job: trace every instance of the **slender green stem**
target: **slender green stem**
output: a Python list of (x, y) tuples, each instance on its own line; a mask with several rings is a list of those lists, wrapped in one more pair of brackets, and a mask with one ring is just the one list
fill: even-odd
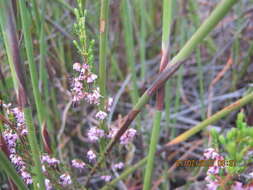
[(34, 60), (34, 56), (33, 49), (32, 39), (30, 27), (30, 21), (27, 8), (26, 7), (25, 2), (26, 1), (23, 0), (19, 1), (21, 18), (22, 22), (22, 26), (24, 35), (24, 38), (26, 50), (28, 61), (31, 80), (33, 93), (35, 100), (36, 108), (38, 113), (38, 117), (40, 125), (41, 127), (45, 119), (44, 114), (44, 109), (39, 91), (38, 84), (38, 80), (36, 68)]
[(18, 174), (12, 164), (5, 155), (0, 148), (0, 163), (1, 167), (6, 173), (13, 181), (18, 188), (20, 190), (27, 190), (27, 188), (24, 183), (23, 181)]
[(101, 94), (104, 98), (101, 104), (101, 107), (104, 107), (104, 101), (106, 94), (106, 66), (107, 68), (106, 60), (108, 49), (107, 51), (108, 43), (108, 28), (109, 22), (108, 20), (109, 0), (101, 0), (100, 17), (100, 24), (99, 51), (99, 82), (100, 92)]
[(152, 176), (153, 172), (155, 155), (156, 150), (156, 146), (157, 146), (160, 133), (160, 124), (162, 112), (157, 110), (154, 117), (154, 122), (152, 131), (151, 140), (149, 148), (148, 159), (145, 171), (144, 182), (143, 186), (143, 190), (149, 190), (151, 185), (152, 180)]
[[(101, 0), (100, 9), (100, 25), (99, 32), (100, 30), (99, 40), (99, 85), (100, 93), (102, 96), (100, 106), (100, 110), (104, 110), (105, 105), (106, 93), (106, 84), (107, 76), (106, 78), (107, 68), (107, 62), (108, 42), (108, 33), (109, 19), (108, 21), (109, 13), (109, 0)], [(101, 139), (99, 143), (100, 148), (100, 152), (101, 154), (103, 153), (106, 146), (106, 142), (105, 139)], [(104, 121), (100, 121), (100, 127), (105, 130), (107, 130)]]
[(145, 0), (138, 0), (139, 9), (140, 15), (140, 48), (140, 53), (141, 71), (141, 77), (144, 81), (145, 78), (146, 72), (146, 66), (145, 62), (146, 58), (146, 41), (146, 20), (145, 16), (146, 8), (146, 4)]

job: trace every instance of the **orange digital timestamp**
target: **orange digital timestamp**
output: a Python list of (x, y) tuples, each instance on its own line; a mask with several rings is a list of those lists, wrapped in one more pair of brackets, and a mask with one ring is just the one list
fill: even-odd
[(235, 167), (236, 165), (236, 161), (234, 160), (215, 160), (209, 159), (211, 160), (177, 160), (176, 162), (176, 166), (179, 167), (210, 167), (215, 165), (219, 167)]

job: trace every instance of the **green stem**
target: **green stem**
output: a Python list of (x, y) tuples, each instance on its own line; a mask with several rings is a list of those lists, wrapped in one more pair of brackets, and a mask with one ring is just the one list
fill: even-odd
[[(109, 19), (108, 21), (109, 14), (108, 9), (109, 11), (109, 0), (101, 0), (100, 11), (100, 30), (99, 28), (100, 33), (99, 38), (99, 85), (100, 93), (102, 96), (100, 106), (100, 110), (104, 110), (105, 105), (106, 93), (106, 82), (107, 62), (106, 57), (107, 59), (108, 45), (108, 31)], [(106, 141), (105, 139), (101, 139), (99, 143), (100, 151), (101, 155), (104, 151), (106, 147)], [(104, 129), (105, 131), (107, 130), (104, 121), (100, 121), (100, 128)]]
[(154, 162), (156, 149), (158, 142), (160, 131), (160, 124), (162, 112), (160, 111), (156, 111), (154, 118), (154, 122), (152, 131), (151, 140), (149, 148), (148, 159), (145, 171), (144, 182), (143, 186), (143, 190), (150, 190), (150, 188), (152, 180), (152, 176), (154, 164), (153, 164)]
[(100, 24), (99, 51), (99, 82), (100, 92), (103, 97), (103, 100), (101, 104), (102, 108), (104, 107), (104, 102), (106, 94), (106, 66), (107, 68), (106, 59), (108, 43), (108, 38), (107, 36), (108, 32), (108, 28), (109, 22), (108, 20), (109, 0), (101, 0), (100, 19)]
[(30, 21), (27, 8), (26, 7), (25, 2), (24, 0), (20, 0), (19, 2), (22, 25), (26, 50), (28, 61), (29, 67), (29, 71), (31, 79), (33, 93), (35, 100), (36, 108), (38, 113), (38, 117), (40, 125), (41, 127), (43, 123), (45, 118), (44, 115), (44, 109), (39, 91), (38, 84), (38, 80), (36, 68), (34, 60), (33, 47), (31, 35), (30, 25)]
[(146, 20), (145, 16), (146, 10), (146, 4), (145, 0), (137, 0), (139, 1), (138, 6), (139, 4), (140, 18), (140, 26), (141, 24), (140, 33), (140, 53), (141, 71), (141, 77), (143, 81), (145, 79), (146, 71), (145, 58), (146, 60), (146, 40)]

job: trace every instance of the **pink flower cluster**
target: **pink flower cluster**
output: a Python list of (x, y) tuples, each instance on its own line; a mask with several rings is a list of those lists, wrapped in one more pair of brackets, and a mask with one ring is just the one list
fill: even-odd
[(119, 163), (113, 165), (113, 168), (116, 169), (120, 170), (121, 169), (124, 167), (124, 163), (123, 162), (119, 162)]
[[(128, 129), (120, 138), (120, 144), (125, 145), (129, 144), (132, 141), (136, 134), (136, 130), (132, 128)], [(114, 138), (114, 137), (117, 133), (119, 129), (120, 128), (112, 127), (111, 127), (108, 135), (106, 136), (109, 138)]]
[(46, 190), (52, 190), (53, 188), (53, 187), (49, 179), (46, 178), (45, 181)]
[(62, 186), (66, 187), (65, 186), (72, 184), (72, 181), (70, 175), (67, 173), (63, 174), (60, 176), (60, 178), (59, 182)]
[[(101, 96), (100, 91), (98, 87), (96, 87), (94, 83), (97, 78), (97, 75), (91, 72), (90, 66), (87, 64), (74, 63), (73, 66), (73, 70), (74, 70), (79, 73), (79, 75), (73, 79), (73, 86), (71, 90), (72, 92), (73, 98), (73, 102), (79, 102), (84, 99), (87, 103), (94, 105), (99, 105)], [(107, 115), (106, 111), (110, 111), (112, 105), (113, 99), (109, 98), (107, 101), (103, 112), (102, 110), (98, 111), (96, 115), (94, 116), (99, 120), (104, 120), (107, 116)]]
[[(32, 184), (32, 178), (29, 172), (27, 172), (27, 169), (26, 164), (22, 157), (17, 154), (16, 145), (17, 147), (17, 142), (19, 138), (18, 134), (13, 130), (9, 129), (5, 129), (3, 132), (3, 137), (7, 145), (9, 153), (10, 153), (9, 158), (10, 160), (17, 170), (26, 184)], [(5, 106), (8, 114), (13, 113), (14, 116), (16, 121), (17, 131), (21, 137), (27, 134), (27, 128), (25, 124), (24, 113), (18, 108), (9, 109), (9, 107), (12, 105), (10, 104), (6, 105)]]
[(18, 137), (18, 136), (13, 130), (7, 129), (3, 132), (3, 137), (8, 147), (8, 149), (11, 154), (15, 154), (16, 152), (16, 145)]
[(26, 184), (32, 184), (33, 183), (32, 178), (30, 174), (31, 173), (26, 172), (28, 171), (23, 170), (22, 169), (20, 173), (21, 175), (21, 176)]
[(25, 183), (29, 185), (30, 184), (32, 184), (32, 179), (31, 175), (27, 171), (26, 165), (21, 156), (20, 156), (16, 154), (11, 154), (9, 157), (14, 166), (16, 167), (18, 172), (21, 176)]
[(109, 175), (106, 175), (99, 177), (106, 182), (109, 182), (110, 181), (112, 177)]
[[(94, 142), (99, 140), (100, 138), (105, 137), (105, 133), (104, 130), (100, 129), (96, 127), (91, 127), (88, 131), (87, 135), (90, 141)], [(120, 140), (120, 144), (125, 145), (129, 144), (133, 139), (136, 134), (136, 130), (132, 128), (130, 128), (121, 136)], [(118, 132), (118, 128), (117, 128), (113, 127), (115, 128), (111, 128), (109, 134), (106, 136), (109, 138), (113, 138), (116, 134)]]
[[(207, 187), (208, 190), (217, 190), (220, 185), (219, 181), (220, 177), (218, 176), (220, 168), (224, 168), (217, 165), (219, 160), (224, 160), (224, 157), (222, 156), (212, 148), (209, 148), (205, 150), (203, 155), (205, 159), (211, 159), (215, 160), (214, 164), (210, 167), (209, 168), (207, 172), (207, 177), (204, 179), (208, 182)], [(253, 187), (251, 186), (243, 186), (243, 184), (241, 182), (235, 181), (231, 187), (232, 190), (253, 190)]]
[(208, 175), (214, 175), (219, 173), (220, 168), (225, 168), (220, 166), (219, 166), (218, 162), (221, 160), (224, 160), (224, 157), (220, 155), (212, 148), (209, 148), (205, 150), (203, 156), (204, 154), (204, 158), (206, 159), (210, 159), (215, 160), (213, 165), (210, 167), (209, 168), (207, 172)]
[(96, 127), (91, 127), (88, 132), (87, 134), (89, 139), (90, 139), (90, 141), (94, 142), (99, 140), (100, 138), (104, 137), (105, 133), (103, 132), (105, 131)]
[(99, 111), (96, 115), (96, 118), (100, 120), (104, 120), (107, 116), (107, 113), (103, 111)]
[[(47, 165), (55, 167), (60, 164), (60, 161), (57, 159), (46, 154), (45, 154), (41, 156), (42, 168), (43, 172), (46, 172), (46, 165), (44, 164), (49, 164)], [(70, 175), (67, 173), (63, 173), (59, 178), (59, 182), (62, 186), (66, 187), (65, 186), (72, 184), (72, 181)], [(52, 190), (53, 188), (53, 187), (49, 179), (45, 179), (46, 190)], [(79, 169), (82, 165), (81, 161), (73, 160), (72, 162), (72, 166), (77, 167), (78, 164)], [(83, 164), (85, 165), (84, 162)]]
[(218, 165), (218, 160), (223, 160), (224, 158), (217, 153), (214, 148), (209, 148), (205, 150), (203, 154), (205, 159), (210, 159), (215, 160), (213, 165), (209, 167), (207, 173), (207, 177), (204, 179), (208, 182), (207, 187), (208, 190), (216, 190), (219, 186), (220, 185), (218, 181), (213, 175), (217, 175), (219, 172), (220, 167)]
[(17, 128), (21, 135), (26, 135), (28, 132), (27, 128), (25, 124), (25, 122), (24, 113), (20, 110), (21, 109), (17, 107), (15, 108), (14, 108), (11, 110), (15, 117), (17, 124)]
[(82, 161), (77, 159), (73, 159), (75, 160), (72, 160), (71, 165), (72, 163), (72, 167), (79, 169), (84, 169), (84, 168), (86, 164)]
[(53, 157), (51, 157), (48, 155), (42, 155), (41, 160), (41, 161), (44, 165), (45, 163), (51, 166), (55, 166), (61, 163), (60, 162), (58, 159), (57, 159)]
[(132, 128), (128, 129), (120, 138), (120, 144), (127, 145), (125, 144), (129, 144), (129, 142), (131, 142), (136, 134), (136, 130)]
[(97, 75), (93, 74), (90, 70), (90, 69), (89, 65), (85, 64), (75, 63), (73, 65), (73, 70), (77, 71), (79, 73), (78, 77), (74, 78), (73, 83), (73, 87), (71, 91), (72, 91), (73, 96), (73, 100), (74, 102), (78, 102), (84, 99), (89, 103), (92, 104), (99, 105), (101, 96), (98, 88), (91, 89), (87, 88), (91, 86), (89, 85), (94, 82), (97, 78)]
[(88, 156), (89, 161), (92, 161), (96, 159), (96, 154), (91, 150), (90, 149), (87, 153), (87, 158)]

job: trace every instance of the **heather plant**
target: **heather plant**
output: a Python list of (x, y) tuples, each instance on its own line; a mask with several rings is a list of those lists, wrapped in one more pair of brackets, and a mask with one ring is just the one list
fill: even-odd
[[(214, 2), (200, 2), (208, 7), (211, 3), (211, 14), (203, 15), (206, 7), (198, 13), (198, 3), (192, 0), (180, 3), (171, 0), (155, 1), (140, 0), (136, 1), (125, 0), (119, 1), (102, 0), (98, 2), (85, 0), (72, 1), (68, 0), (44, 1), (27, 0), (13, 1), (0, 0), (0, 23), (1, 28), (0, 57), (0, 189), (44, 189), (48, 190), (61, 189), (109, 189), (174, 189), (176, 185), (169, 187), (177, 180), (173, 178), (178, 171), (172, 161), (192, 155), (198, 155), (199, 151), (192, 153), (196, 148), (194, 141), (199, 147), (207, 138), (206, 133), (211, 133), (212, 146), (203, 152), (204, 159), (212, 160), (214, 164), (206, 169), (204, 184), (206, 189), (252, 189), (251, 177), (252, 173), (250, 166), (252, 162), (252, 128), (245, 122), (247, 115), (240, 111), (236, 122), (236, 128), (230, 129), (224, 137), (215, 130), (200, 132), (216, 123), (222, 123), (225, 118), (243, 107), (249, 106), (253, 99), (250, 83), (236, 91), (241, 76), (243, 82), (248, 80), (247, 73), (253, 53), (253, 47), (251, 38), (240, 34), (251, 29), (249, 20), (245, 21), (251, 11), (241, 12), (240, 6), (247, 4), (249, 0), (242, 3), (235, 0), (223, 0), (214, 6)], [(231, 103), (228, 98), (218, 97), (230, 104), (214, 108), (217, 112), (212, 115), (212, 97), (214, 87), (223, 76), (227, 80), (231, 65), (242, 69), (238, 75), (232, 73), (233, 85), (225, 84), (221, 90), (238, 99)], [(214, 38), (219, 35), (220, 25), (229, 21), (223, 19), (237, 2), (236, 15), (231, 19), (237, 21), (235, 31), (231, 32), (231, 42), (220, 51)], [(227, 53), (229, 58), (224, 68), (211, 68), (220, 55)], [(205, 100), (205, 89), (215, 72), (219, 72), (208, 88), (208, 101)], [(179, 126), (179, 120), (195, 126), (182, 130)], [(241, 41), (248, 50), (246, 54), (239, 51)], [(192, 75), (197, 77), (185, 87), (184, 82)], [(193, 96), (197, 101), (197, 107), (191, 107)], [(185, 113), (192, 113), (192, 119), (182, 117)], [(197, 67), (192, 67), (192, 62), (197, 62)], [(206, 103), (208, 112), (206, 117), (205, 109)], [(193, 88), (185, 93), (185, 88)], [(189, 186), (190, 180), (183, 183)], [(232, 51), (228, 50), (233, 42)], [(240, 22), (245, 23), (239, 28)]]
[(206, 180), (208, 184), (208, 189), (246, 189), (252, 189), (252, 171), (248, 169), (249, 164), (252, 163), (252, 133), (252, 127), (247, 125), (243, 111), (241, 111), (237, 117), (236, 123), (236, 127), (231, 129), (225, 133), (227, 135), (220, 135), (217, 131), (213, 130), (211, 134), (212, 134), (212, 144), (213, 148), (209, 148), (205, 150), (204, 155), (205, 159), (211, 159), (215, 160), (214, 164), (208, 168)]

